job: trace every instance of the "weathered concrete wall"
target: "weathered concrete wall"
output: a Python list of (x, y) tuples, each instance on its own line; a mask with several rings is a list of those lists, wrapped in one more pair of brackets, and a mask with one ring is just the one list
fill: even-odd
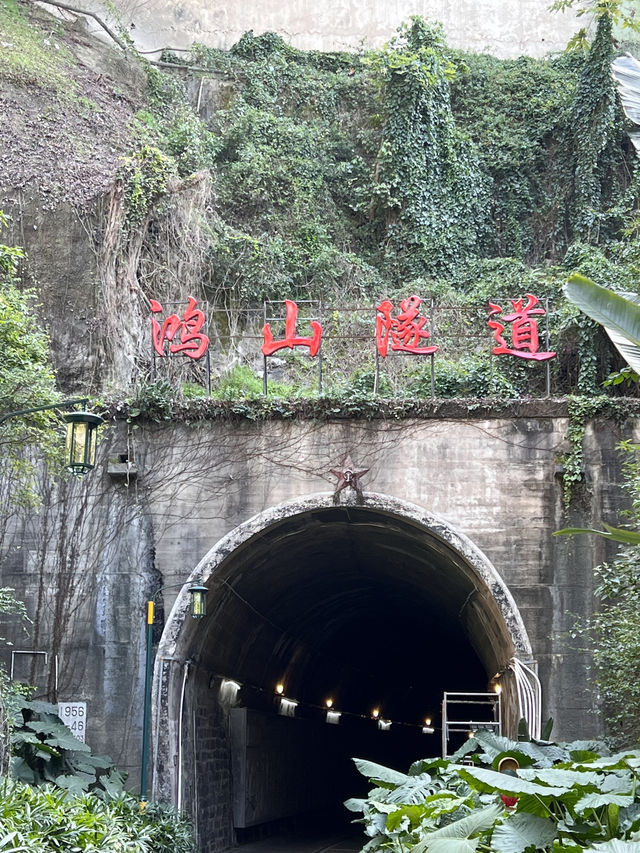
[[(192, 426), (145, 424), (131, 431), (124, 422), (103, 442), (101, 467), (83, 481), (46, 489), (44, 510), (19, 527), (10, 522), (2, 541), (2, 584), (17, 587), (35, 621), (28, 637), (9, 635), (18, 648), (35, 648), (58, 656), (56, 689), (53, 656), (41, 687), (53, 698), (89, 702), (88, 740), (98, 751), (106, 750), (135, 775), (139, 762), (143, 667), (144, 599), (161, 583), (179, 586), (218, 539), (256, 513), (293, 498), (333, 489), (334, 478), (329, 472), (347, 452), (370, 471), (364, 479), (365, 489), (412, 502), (439, 515), (476, 544), (502, 575), (521, 612), (539, 665), (544, 692), (544, 714), (555, 716), (557, 737), (585, 736), (598, 730), (584, 657), (569, 648), (564, 636), (574, 615), (588, 615), (592, 606), (592, 569), (604, 556), (604, 544), (596, 539), (554, 539), (552, 532), (565, 524), (556, 455), (565, 449), (565, 417), (545, 417), (541, 409), (536, 416), (504, 419), (380, 421), (208, 423)], [(622, 500), (615, 446), (619, 433), (608, 422), (591, 427), (585, 443), (585, 488), (569, 521), (587, 525), (615, 521)], [(113, 478), (107, 472), (106, 457), (125, 450), (136, 459), (138, 478)], [(633, 436), (636, 425), (629, 423), (619, 434)]]
[[(177, 2), (158, 0), (142, 3), (137, 0), (116, 0), (115, 5), (134, 39), (142, 49), (151, 50), (165, 47), (188, 48), (195, 41), (214, 47), (229, 48), (249, 29), (257, 33), (274, 30), (298, 48), (324, 50), (352, 50), (361, 47), (379, 47), (391, 37), (402, 22), (415, 15), (443, 23), (448, 42), (451, 46), (477, 52), (488, 52), (501, 57), (541, 56), (549, 52), (562, 50), (580, 25), (572, 12), (550, 13), (548, 0), (461, 0), (455, 3), (444, 0), (397, 0), (391, 3), (380, 0), (331, 0), (321, 6), (300, 0), (296, 3), (254, 2), (207, 3), (202, 0), (184, 0)], [(101, 8), (98, 2), (87, 2), (87, 8)]]

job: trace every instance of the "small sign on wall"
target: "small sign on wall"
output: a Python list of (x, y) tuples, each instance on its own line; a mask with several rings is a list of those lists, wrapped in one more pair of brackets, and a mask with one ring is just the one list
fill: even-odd
[(58, 705), (58, 715), (66, 726), (70, 729), (76, 738), (83, 743), (85, 742), (87, 711), (87, 706), (86, 702), (60, 702)]

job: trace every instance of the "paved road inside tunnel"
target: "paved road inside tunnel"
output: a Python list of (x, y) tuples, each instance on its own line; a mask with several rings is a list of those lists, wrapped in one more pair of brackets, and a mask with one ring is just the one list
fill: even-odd
[(311, 836), (298, 834), (276, 836), (245, 844), (235, 849), (238, 853), (357, 853), (368, 840), (360, 830), (356, 835), (351, 831), (340, 837), (335, 834), (326, 834), (316, 833)]

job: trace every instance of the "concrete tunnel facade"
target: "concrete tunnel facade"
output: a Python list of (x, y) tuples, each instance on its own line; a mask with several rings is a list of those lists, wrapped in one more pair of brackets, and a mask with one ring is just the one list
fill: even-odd
[[(189, 577), (208, 586), (208, 613), (204, 621), (190, 619), (187, 583), (168, 617), (157, 653), (154, 676), (154, 794), (170, 800), (193, 814), (203, 850), (220, 850), (242, 837), (250, 828), (314, 811), (337, 809), (344, 798), (358, 793), (350, 759), (356, 755), (406, 770), (413, 759), (440, 753), (439, 735), (425, 738), (422, 731), (425, 715), (438, 720), (443, 691), (483, 692), (494, 674), (506, 671), (513, 657), (530, 663), (533, 651), (523, 622), (508, 588), (490, 561), (466, 536), (423, 508), (382, 494), (366, 494), (361, 502), (350, 492), (337, 505), (332, 494), (319, 494), (277, 505), (240, 525), (215, 544)], [(278, 683), (287, 697), (298, 702), (294, 717), (278, 716)], [(518, 716), (514, 689), (505, 692), (505, 719), (513, 725)], [(370, 717), (374, 708), (394, 723), (390, 732), (380, 732)], [(339, 726), (326, 726), (326, 698), (342, 713)]]

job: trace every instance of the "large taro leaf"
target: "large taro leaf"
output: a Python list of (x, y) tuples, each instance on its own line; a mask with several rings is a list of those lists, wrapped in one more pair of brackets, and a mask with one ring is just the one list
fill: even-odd
[(575, 811), (578, 813), (583, 813), (591, 809), (596, 809), (606, 805), (616, 805), (620, 807), (629, 807), (634, 801), (634, 797), (633, 793), (615, 793), (611, 792), (607, 793), (596, 792), (592, 792), (585, 795), (578, 800), (575, 805)]
[(450, 761), (440, 758), (431, 758), (429, 759), (420, 759), (412, 764), (409, 770), (409, 776), (417, 776), (422, 774), (449, 768)]
[(602, 756), (596, 759), (581, 764), (584, 768), (601, 770), (605, 769), (610, 771), (615, 770), (627, 770), (630, 768), (636, 768), (640, 766), (640, 750), (628, 750), (610, 755)]
[(59, 776), (55, 780), (55, 784), (59, 787), (64, 789), (75, 795), (79, 795), (88, 791), (89, 781), (85, 775), (72, 774)]
[(99, 770), (110, 770), (114, 764), (113, 759), (107, 755), (94, 755), (91, 754), (79, 756), (79, 760), (89, 765), (94, 769)]
[(409, 831), (420, 824), (427, 811), (424, 805), (405, 805), (387, 816), (386, 828), (390, 831), (396, 831), (400, 829), (404, 831)]
[(431, 853), (470, 853), (475, 850), (481, 839), (471, 837), (491, 828), (495, 822), (503, 813), (503, 807), (495, 804), (473, 813), (425, 835), (418, 844), (411, 848), (410, 853), (423, 853), (427, 851)]
[(622, 831), (638, 831), (640, 828), (640, 803), (634, 802), (630, 807), (620, 809), (619, 816), (619, 823)]
[(592, 786), (597, 787), (602, 779), (601, 775), (594, 771), (582, 771), (570, 769), (550, 768), (527, 768), (519, 771), (519, 776), (529, 781), (543, 783), (541, 784), (569, 788), (576, 784), (581, 787)]
[(505, 737), (497, 735), (493, 732), (481, 731), (477, 731), (474, 735), (474, 739), (482, 746), (483, 754), (490, 762), (500, 754), (509, 753), (511, 750), (519, 748), (519, 744)]
[(393, 790), (390, 791), (386, 799), (389, 803), (398, 803), (415, 804), (421, 802), (433, 792), (434, 785), (431, 777), (427, 774), (423, 774), (419, 776), (406, 777), (406, 780)]
[(523, 813), (515, 813), (506, 821), (494, 829), (491, 839), (491, 848), (499, 853), (521, 853), (530, 847), (539, 849), (548, 847), (553, 841), (556, 835), (556, 827), (553, 822), (533, 814)]
[(614, 344), (628, 364), (638, 373), (640, 373), (640, 306), (633, 301), (597, 284), (584, 276), (573, 274), (564, 286), (565, 295), (587, 315), (603, 326)]
[(561, 797), (571, 789), (571, 784), (563, 785), (548, 786), (523, 779), (517, 776), (513, 776), (482, 768), (459, 766), (457, 771), (461, 777), (468, 781), (471, 786), (477, 790), (484, 792), (514, 795), (529, 794), (536, 795), (540, 797), (551, 797), (556, 798)]
[(401, 785), (410, 778), (405, 774), (367, 760), (354, 758), (353, 760), (357, 768), (362, 775), (371, 780), (393, 785)]
[(588, 851), (597, 851), (597, 853), (640, 853), (640, 842), (624, 841), (620, 839), (614, 839), (601, 843), (597, 843), (590, 847), (584, 848), (585, 853)]
[[(108, 774), (104, 774), (99, 778), (99, 782), (107, 795), (111, 797), (115, 797), (122, 793), (124, 786), (124, 779), (123, 775), (116, 771), (113, 771)], [(93, 792), (96, 793), (95, 789)]]
[(69, 750), (75, 752), (90, 752), (90, 747), (86, 744), (80, 741), (62, 724), (58, 724), (54, 726), (50, 723), (42, 722), (29, 722), (27, 725), (31, 730), (45, 735), (46, 739), (45, 743), (50, 746), (59, 749)]
[(566, 752), (561, 746), (551, 743), (541, 743), (534, 741), (523, 741), (515, 742), (491, 732), (478, 731), (471, 740), (476, 740), (481, 744), (483, 751), (483, 758), (496, 768), (501, 758), (511, 756), (517, 759), (521, 767), (529, 766), (533, 764), (540, 766), (550, 766), (556, 761), (561, 760), (566, 757)]
[[(468, 839), (440, 838), (435, 840), (428, 846), (429, 853), (475, 853), (482, 838)], [(417, 849), (413, 847), (412, 851)]]
[(38, 714), (44, 714), (54, 718), (59, 722), (60, 722), (58, 715), (58, 706), (52, 704), (42, 700), (31, 700), (27, 701), (23, 701), (21, 705), (22, 708), (32, 711)]
[(10, 761), (10, 771), (11, 777), (20, 781), (34, 784), (36, 780), (35, 772), (24, 759), (18, 756), (13, 756)]

